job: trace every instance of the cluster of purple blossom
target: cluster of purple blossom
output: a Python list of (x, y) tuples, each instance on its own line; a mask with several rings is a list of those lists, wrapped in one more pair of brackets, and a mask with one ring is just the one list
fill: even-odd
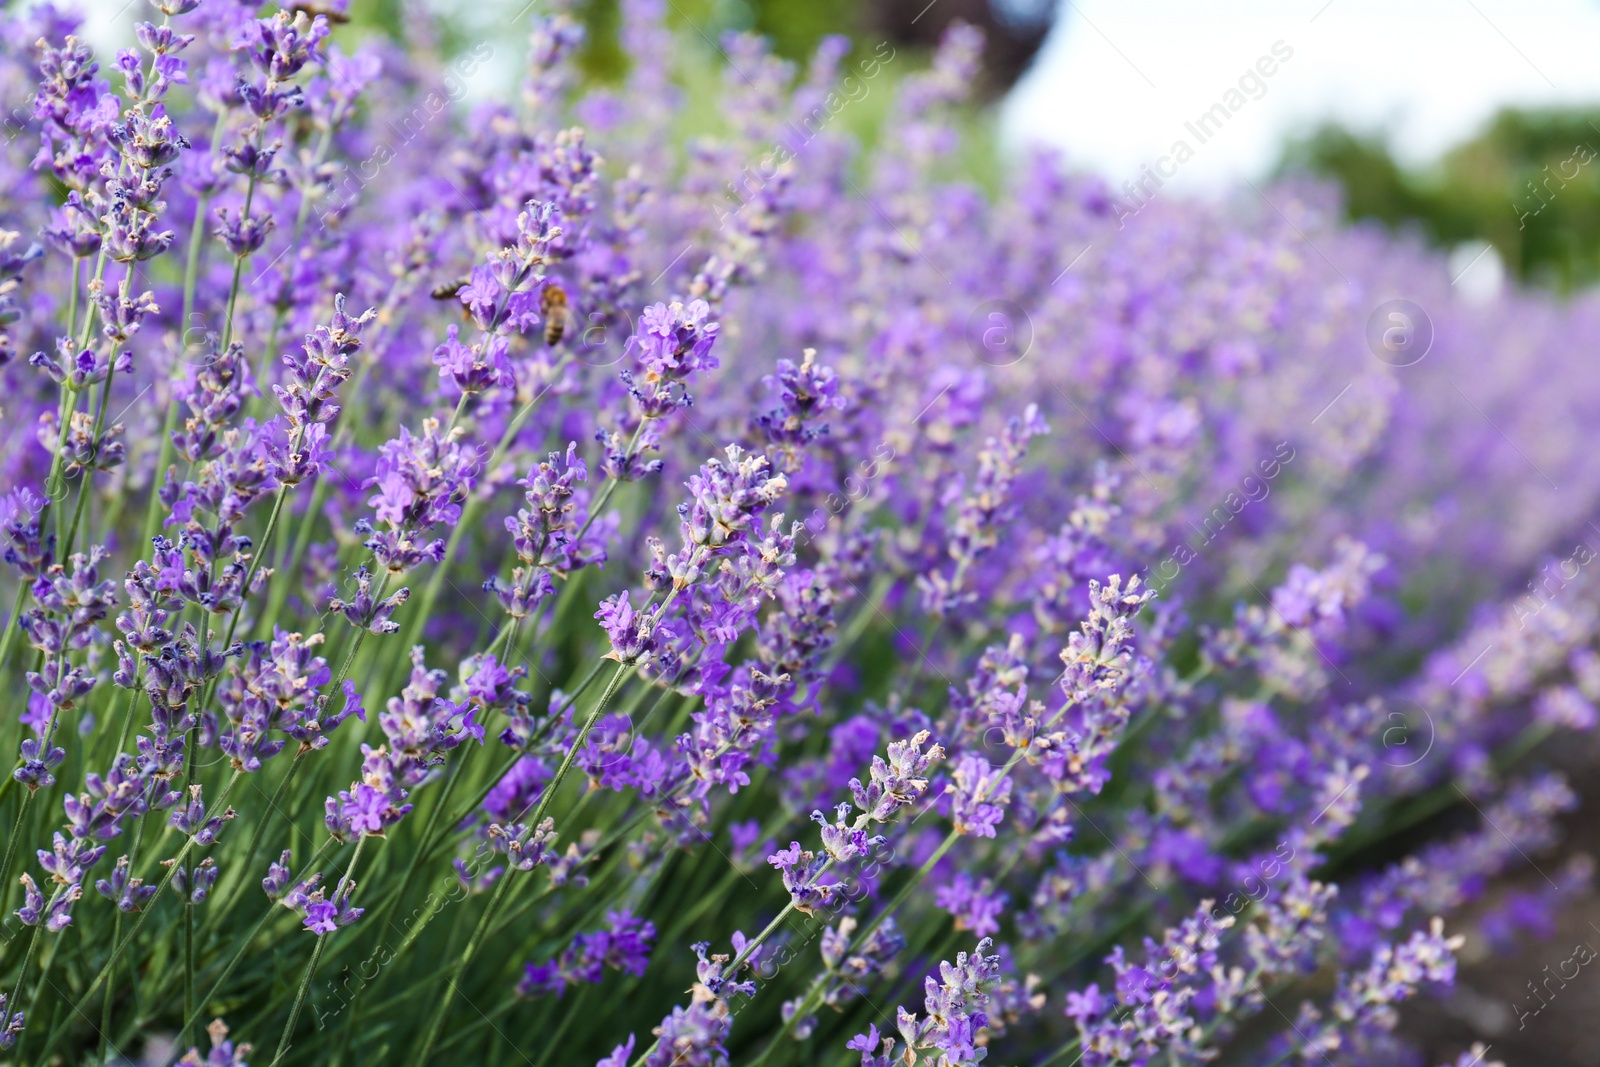
[[(46, 4), (0, 15), (0, 98), (32, 101), (20, 133), (0, 147), (0, 369), (8, 418), (0, 421), (0, 673), (20, 696), (0, 735), (17, 764), (0, 786), (0, 907), (24, 928), (0, 948), (0, 1047), (19, 1062), (122, 1062), (129, 1043), (173, 1031), (186, 1064), (239, 1067), (249, 1054), (212, 1015), (275, 1049), (271, 1064), (515, 1062), (532, 1034), (566, 1061), (633, 1067), (824, 1062), (971, 1064), (1013, 1056), (1090, 1065), (1416, 1061), (1398, 1027), (1400, 1004), (1454, 980), (1458, 912), (1558, 841), (1576, 796), (1546, 761), (1550, 739), (1600, 722), (1600, 607), (1582, 570), (1530, 614), (1522, 585), (1590, 519), (1600, 464), (1574, 431), (1596, 416), (1593, 362), (1575, 345), (1596, 305), (1459, 304), (1441, 264), (1417, 248), (1338, 228), (1322, 191), (1275, 185), (1261, 207), (1157, 203), (1122, 221), (1104, 184), (1035, 156), (993, 198), (948, 175), (981, 40), (955, 28), (922, 71), (904, 74), (876, 147), (816, 129), (727, 206), (727, 181), (798, 128), (837, 79), (849, 42), (830, 38), (802, 70), (751, 35), (726, 36), (717, 134), (680, 144), (673, 119), (694, 56), (655, 0), (622, 0), (625, 84), (581, 88), (582, 26), (566, 0), (521, 15), (532, 38), (521, 96), (416, 123), (442, 76), (421, 14), (404, 43), (348, 40), (334, 9), (261, 12), (251, 0), (156, 0), (129, 48), (101, 66), (71, 18)], [(1175, 578), (1147, 574), (1185, 524), (1287, 443), (1296, 463)], [(1428, 306), (1437, 332), (1430, 359), (1403, 369), (1372, 359), (1362, 341), (1366, 311), (1396, 291)], [(1028, 310), (1034, 351), (1002, 367), (969, 347), (968, 317), (1002, 297)], [(1587, 887), (1593, 864), (1578, 856), (1553, 887), (1485, 921), (1496, 946)], [(386, 127), (412, 130), (399, 161), (336, 193)], [(338, 1028), (324, 1031), (320, 989), (355, 976)], [(1450, 370), (1487, 353), (1495, 370), (1457, 388)]]

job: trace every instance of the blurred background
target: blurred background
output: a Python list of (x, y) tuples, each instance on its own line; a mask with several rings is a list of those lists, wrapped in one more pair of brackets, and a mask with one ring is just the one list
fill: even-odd
[[(1562, 301), (1581, 299), (1600, 277), (1600, 5), (1592, 0), (1315, 0), (942, 0), (667, 0), (680, 40), (710, 84), (722, 59), (714, 42), (730, 29), (769, 35), (781, 55), (803, 61), (827, 34), (846, 34), (862, 56), (888, 41), (897, 57), (880, 75), (893, 82), (926, 65), (927, 49), (954, 20), (981, 25), (988, 37), (983, 72), (958, 163), (965, 176), (993, 190), (1034, 145), (1055, 148), (1069, 167), (1099, 175), (1132, 205), (1149, 196), (1219, 199), (1275, 181), (1308, 176), (1334, 190), (1350, 225), (1384, 229), (1440, 250), (1460, 298), (1487, 302), (1515, 287)], [(1404, 1025), (1426, 1044), (1457, 1047), (1484, 1040), (1507, 1065), (1600, 1065), (1600, 981), (1575, 982), (1532, 1027), (1519, 1027), (1515, 1008), (1527, 998), (1524, 979), (1569, 958), (1576, 942), (1600, 946), (1600, 901), (1583, 897), (1554, 914), (1516, 904), (1546, 880), (1530, 860), (1529, 868), (1497, 888), (1474, 910), (1515, 915), (1519, 946), (1510, 957), (1469, 942), (1460, 985), (1447, 997), (1411, 1007)], [(492, 65), (466, 88), (477, 99), (513, 91), (519, 75), (526, 0), (351, 0), (345, 35), (415, 35), (414, 11), (425, 6), (437, 49), (445, 56), (487, 36), (497, 42)], [(581, 62), (586, 78), (614, 82), (624, 71), (616, 0), (583, 0), (577, 7), (590, 32)], [(1598, 754), (1575, 749), (1563, 756), (1584, 804), (1569, 821), (1566, 852), (1600, 854)], [(838, 119), (864, 142), (875, 138), (892, 92), (872, 92)], [(92, 36), (116, 41), (137, 13), (121, 0), (92, 0)], [(714, 93), (690, 93), (682, 133), (715, 124)]]
[[(1402, 6), (1380, 0), (1217, 0), (1203, 5), (1160, 0), (671, 0), (669, 14), (691, 45), (700, 38), (709, 68), (721, 61), (712, 42), (729, 30), (752, 30), (772, 38), (780, 55), (804, 60), (827, 34), (847, 34), (863, 55), (884, 40), (911, 54), (884, 71), (894, 81), (919, 68), (920, 56), (954, 20), (982, 26), (987, 36), (980, 114), (974, 114), (966, 164), (974, 178), (991, 185), (1031, 145), (1056, 147), (1070, 166), (1102, 174), (1114, 189), (1133, 188), (1183, 139), (1195, 152), (1162, 181), (1162, 195), (1214, 196), (1242, 183), (1308, 173), (1338, 185), (1348, 219), (1415, 233), (1457, 258), (1467, 292), (1492, 296), (1508, 278), (1568, 295), (1600, 279), (1600, 168), (1590, 165), (1600, 146), (1600, 5), (1590, 0), (1411, 0)], [(401, 34), (410, 10), (424, 6), (447, 27), (442, 53), (489, 35), (499, 42), (492, 70), (467, 88), (480, 98), (512, 89), (523, 35), (505, 31), (536, 5), (518, 0), (350, 0), (347, 34)], [(618, 0), (584, 0), (577, 6), (590, 31), (582, 68), (597, 83), (618, 79), (626, 63), (617, 40)], [(91, 2), (91, 35), (112, 42), (134, 19), (136, 2)], [(871, 140), (886, 92), (843, 116), (856, 135)], [(1194, 124), (1232, 90), (1246, 99), (1219, 130)], [(1274, 73), (1240, 86), (1262, 57), (1277, 54)]]

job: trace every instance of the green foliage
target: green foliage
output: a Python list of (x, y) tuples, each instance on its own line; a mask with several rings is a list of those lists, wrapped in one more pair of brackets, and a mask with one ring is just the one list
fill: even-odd
[(1489, 242), (1516, 277), (1567, 292), (1600, 279), (1600, 138), (1600, 110), (1585, 109), (1502, 110), (1480, 134), (1456, 146), (1430, 167), (1408, 169), (1398, 164), (1382, 137), (1328, 125), (1285, 147), (1279, 172), (1306, 172), (1334, 179), (1343, 190), (1349, 218), (1377, 220), (1392, 229), (1415, 228), (1436, 244), (1446, 246), (1475, 238)]

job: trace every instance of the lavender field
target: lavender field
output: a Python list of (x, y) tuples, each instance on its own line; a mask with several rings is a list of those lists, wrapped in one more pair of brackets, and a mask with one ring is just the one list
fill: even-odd
[[(453, 47), (418, 14), (404, 42), (348, 34), (341, 13), (228, 0), (142, 0), (123, 51), (91, 48), (74, 18), (46, 5), (0, 13), (0, 542), (0, 748), (16, 757), (0, 796), (0, 1064), (820, 1066), (1485, 1066), (1518, 1060), (1465, 1034), (1406, 1025), (1417, 1005), (1447, 1003), (1461, 963), (1538, 948), (1508, 1030), (1533, 1031), (1552, 996), (1577, 1000), (1596, 952), (1546, 929), (1591, 892), (1592, 862), (1566, 844), (1600, 700), (1599, 302), (1514, 286), (1490, 300), (1464, 299), (1442, 254), (1414, 236), (1345, 223), (1335, 189), (1293, 178), (1206, 200), (1117, 188), (1042, 150), (1007, 164), (992, 188), (964, 169), (983, 37), (954, 23), (930, 57), (831, 36), (801, 65), (751, 33), (714, 40), (715, 69), (694, 71), (669, 0), (622, 0), (622, 81), (586, 77), (578, 7), (540, 2), (491, 39)], [(485, 98), (465, 82), (514, 51), (519, 89)], [(865, 143), (843, 113), (871, 106), (883, 121)]]

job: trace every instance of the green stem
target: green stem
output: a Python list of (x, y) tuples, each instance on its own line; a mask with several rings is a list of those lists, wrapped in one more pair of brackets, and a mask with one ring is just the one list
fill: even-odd
[(28, 593), (28, 583), (20, 582), (12, 604), (11, 610), (6, 622), (3, 636), (0, 636), (0, 670), (3, 670), (10, 657), (15, 640), (20, 631), (20, 618)]
[[(293, 256), (298, 248), (309, 213), (311, 200), (303, 188), (291, 237), (289, 256)], [(271, 359), (289, 307), (281, 304), (276, 308), (265, 349), (266, 357)], [(330, 124), (322, 128), (310, 165), (310, 170), (314, 173), (324, 160), (331, 142), (333, 130)], [(288, 269), (293, 269), (292, 261)]]
[(139, 693), (142, 688), (144, 679), (144, 669), (142, 663), (136, 673), (133, 686), (128, 689), (115, 751), (118, 755), (126, 750), (127, 741), (132, 729), (132, 724)]
[[(44, 1050), (37, 1062), (42, 1067), (51, 1062), (51, 1057), (65, 1033), (69, 1020), (77, 1016), (87, 1016), (86, 1009), (102, 983), (106, 981), (123, 952), (133, 943), (154, 910), (154, 905), (170, 884), (179, 866), (185, 861), (195, 844), (193, 836), (187, 838), (159, 885), (125, 939), (114, 945), (106, 962), (86, 987), (70, 1011), (57, 1021), (51, 1031)], [(235, 769), (214, 805), (219, 810), (225, 810), (226, 804), (242, 773)]]
[[(213, 923), (221, 922), (237, 903), (239, 895), (249, 883), (250, 875), (272, 815), (279, 810), (279, 803), (300, 769), (307, 749), (301, 748), (291, 760), (289, 768), (269, 799), (267, 807), (256, 822), (241, 870), (241, 876), (234, 886), (224, 906), (213, 912)], [(208, 923), (205, 934), (211, 933), (212, 924)]]
[[(326, 477), (319, 476), (313, 486), (311, 499), (296, 531), (289, 554), (281, 568), (283, 574), (292, 576), (300, 573), (309, 544), (311, 530), (327, 499), (331, 494), (331, 484)], [(262, 615), (258, 625), (270, 625), (275, 620), (282, 618), (289, 591), (294, 582), (280, 581), (273, 586), (268, 601), (268, 608)], [(336, 437), (335, 447), (340, 443)]]
[[(111, 1048), (110, 1039), (112, 1025), (115, 983), (108, 981), (103, 1001), (100, 1026), (99, 1064), (111, 1064), (110, 1055)], [(115, 945), (120, 938), (124, 913), (118, 908), (114, 917), (111, 943)]]
[[(458, 549), (467, 532), (478, 527), (476, 519), (488, 502), (486, 497), (472, 496), (465, 502), (461, 519), (451, 531), (443, 556), (433, 570), (416, 611), (411, 613), (403, 631), (401, 647), (409, 648), (413, 644), (422, 625), (430, 617), (447, 578), (450, 564), (455, 560)], [(526, 403), (508, 423), (484, 467), (489, 472), (497, 468), (523, 424), (552, 386), (553, 381)], [(572, 357), (563, 355), (552, 373), (558, 373)]]
[[(226, 352), (232, 341), (233, 326), (243, 267), (249, 254), (236, 256), (225, 314), (224, 331), (222, 336), (221, 349)], [(240, 214), (241, 226), (249, 220), (257, 184), (257, 176), (252, 172), (247, 181), (245, 198)], [(262, 121), (256, 124), (254, 148), (258, 153), (262, 145), (266, 124)], [(262, 376), (258, 372), (257, 380)]]
[[(63, 387), (61, 399), (58, 409), (61, 413), (56, 444), (45, 486), (43, 512), (48, 512), (55, 503), (54, 495), (62, 486), (62, 461), (71, 415), (76, 410), (77, 390), (68, 385)], [(64, 539), (60, 508), (55, 508), (55, 545), (61, 545)], [(46, 516), (41, 513), (41, 527)]]
[[(71, 519), (62, 542), (62, 552), (60, 558), (64, 560), (69, 558), (85, 509), (90, 490), (91, 468), (84, 468), (80, 475)], [(98, 432), (93, 439), (98, 440)]]
[[(197, 200), (188, 241), (183, 280), (179, 343), (186, 354), (188, 349), (187, 339), (194, 310), (199, 269), (204, 249), (203, 240), (205, 220), (210, 200), (210, 195), (203, 195)], [(150, 496), (142, 531), (140, 549), (149, 544), (158, 531), (163, 510), (157, 490), (174, 454), (172, 435), (178, 423), (179, 405), (174, 401), (169, 400), (160, 438), (156, 464), (152, 469)], [(211, 153), (215, 157), (219, 150), (227, 112), (219, 111), (211, 137)]]
[[(195, 947), (194, 906), (186, 899), (183, 903), (184, 917), (184, 945), (183, 992), (185, 1025), (180, 1031), (179, 1047), (184, 1048), (191, 1046), (189, 1020), (195, 1013)], [(108, 982), (108, 1001), (111, 986)]]
[(454, 431), (465, 409), (473, 394), (468, 392), (463, 392), (459, 399), (445, 432), (446, 437)]
[(15, 859), (19, 840), (23, 835), (23, 826), (35, 793), (31, 789), (22, 795), (18, 812), (11, 833), (7, 842), (3, 861), (0, 861), (0, 906), (4, 905), (10, 885), (10, 877)]
[[(82, 519), (92, 480), (93, 468), (86, 468), (81, 475), (74, 512), (60, 555), (64, 559), (70, 556)], [(97, 445), (105, 424), (114, 372), (108, 367), (95, 406), (90, 440), (92, 445)], [(131, 283), (133, 268), (130, 262), (121, 284), (122, 296), (125, 300), (131, 292)]]
[[(56, 445), (45, 484), (45, 502), (43, 511), (48, 512), (55, 503), (54, 495), (61, 483), (61, 473), (64, 449), (72, 414), (76, 411), (78, 390), (69, 384), (63, 386), (58, 412), (59, 420)], [(77, 347), (80, 351), (87, 347), (96, 308), (91, 300), (85, 309), (81, 338)], [(100, 282), (103, 278), (108, 253), (103, 244), (97, 258), (94, 282)], [(60, 508), (55, 508), (55, 523), (56, 545), (60, 547), (64, 542)], [(72, 330), (72, 323), (68, 322), (68, 330)], [(45, 516), (41, 513), (41, 526)]]
[[(375, 917), (375, 927), (381, 931), (386, 928), (395, 908), (407, 893), (421, 864), (424, 849), (412, 847), (406, 869), (400, 880), (398, 889), (384, 901)], [(470, 747), (453, 765), (440, 796), (430, 812), (421, 836), (424, 841), (430, 840), (457, 784), (464, 775), (465, 760), (471, 751)], [(368, 987), (364, 984), (354, 995), (350, 1004), (351, 1016), (343, 1030), (337, 1060), (347, 1046), (351, 1032), (357, 1027), (360, 1017), (362, 995)]]
[[(295, 998), (292, 1008), (270, 1067), (275, 1067), (289, 1051), (292, 1036), (327, 940), (328, 933), (320, 933)], [(364, 833), (357, 841), (356, 848), (348, 866), (330, 899), (337, 905), (351, 879), (368, 838)]]
[(73, 255), (71, 259), (71, 284), (69, 294), (69, 302), (66, 319), (70, 331), (77, 318), (77, 311), (80, 299), (81, 266), (84, 257)]
[[(865, 943), (866, 939), (905, 901), (961, 836), (958, 831), (952, 830), (918, 870), (901, 888), (885, 909), (881, 911), (865, 926), (859, 930), (851, 944), (852, 951)], [(798, 1007), (783, 1024), (751, 1067), (763, 1065), (798, 1023), (815, 1009), (826, 980), (832, 971), (826, 969), (814, 978)], [(735, 973), (731, 966), (725, 973)]]
[(8, 1017), (22, 1010), (19, 1000), (25, 976), (35, 954), (39, 943), (43, 927), (42, 922), (34, 926), (11, 996), (6, 1003), (5, 1012)]
[[(448, 986), (438, 1001), (412, 1062), (418, 1065), (425, 1065), (445, 1015), (453, 1002), (460, 976), (472, 961), (513, 879), (508, 871), (502, 878), (461, 956), (452, 967)], [(620, 664), (573, 743), (569, 746), (557, 773), (542, 792), (540, 801), (529, 822), (536, 832), (588, 735), (627, 674), (633, 669), (631, 664)]]
[[(246, 937), (240, 940), (237, 950), (204, 998), (198, 1001), (196, 1012), (184, 1021), (186, 1026), (193, 1026), (206, 1006), (216, 999), (227, 981), (247, 953), (262, 929), (273, 916), (278, 905), (275, 901), (269, 904)], [(308, 872), (319, 864), (338, 842), (330, 837), (318, 850), (289, 884), (293, 886), (304, 880)]]

